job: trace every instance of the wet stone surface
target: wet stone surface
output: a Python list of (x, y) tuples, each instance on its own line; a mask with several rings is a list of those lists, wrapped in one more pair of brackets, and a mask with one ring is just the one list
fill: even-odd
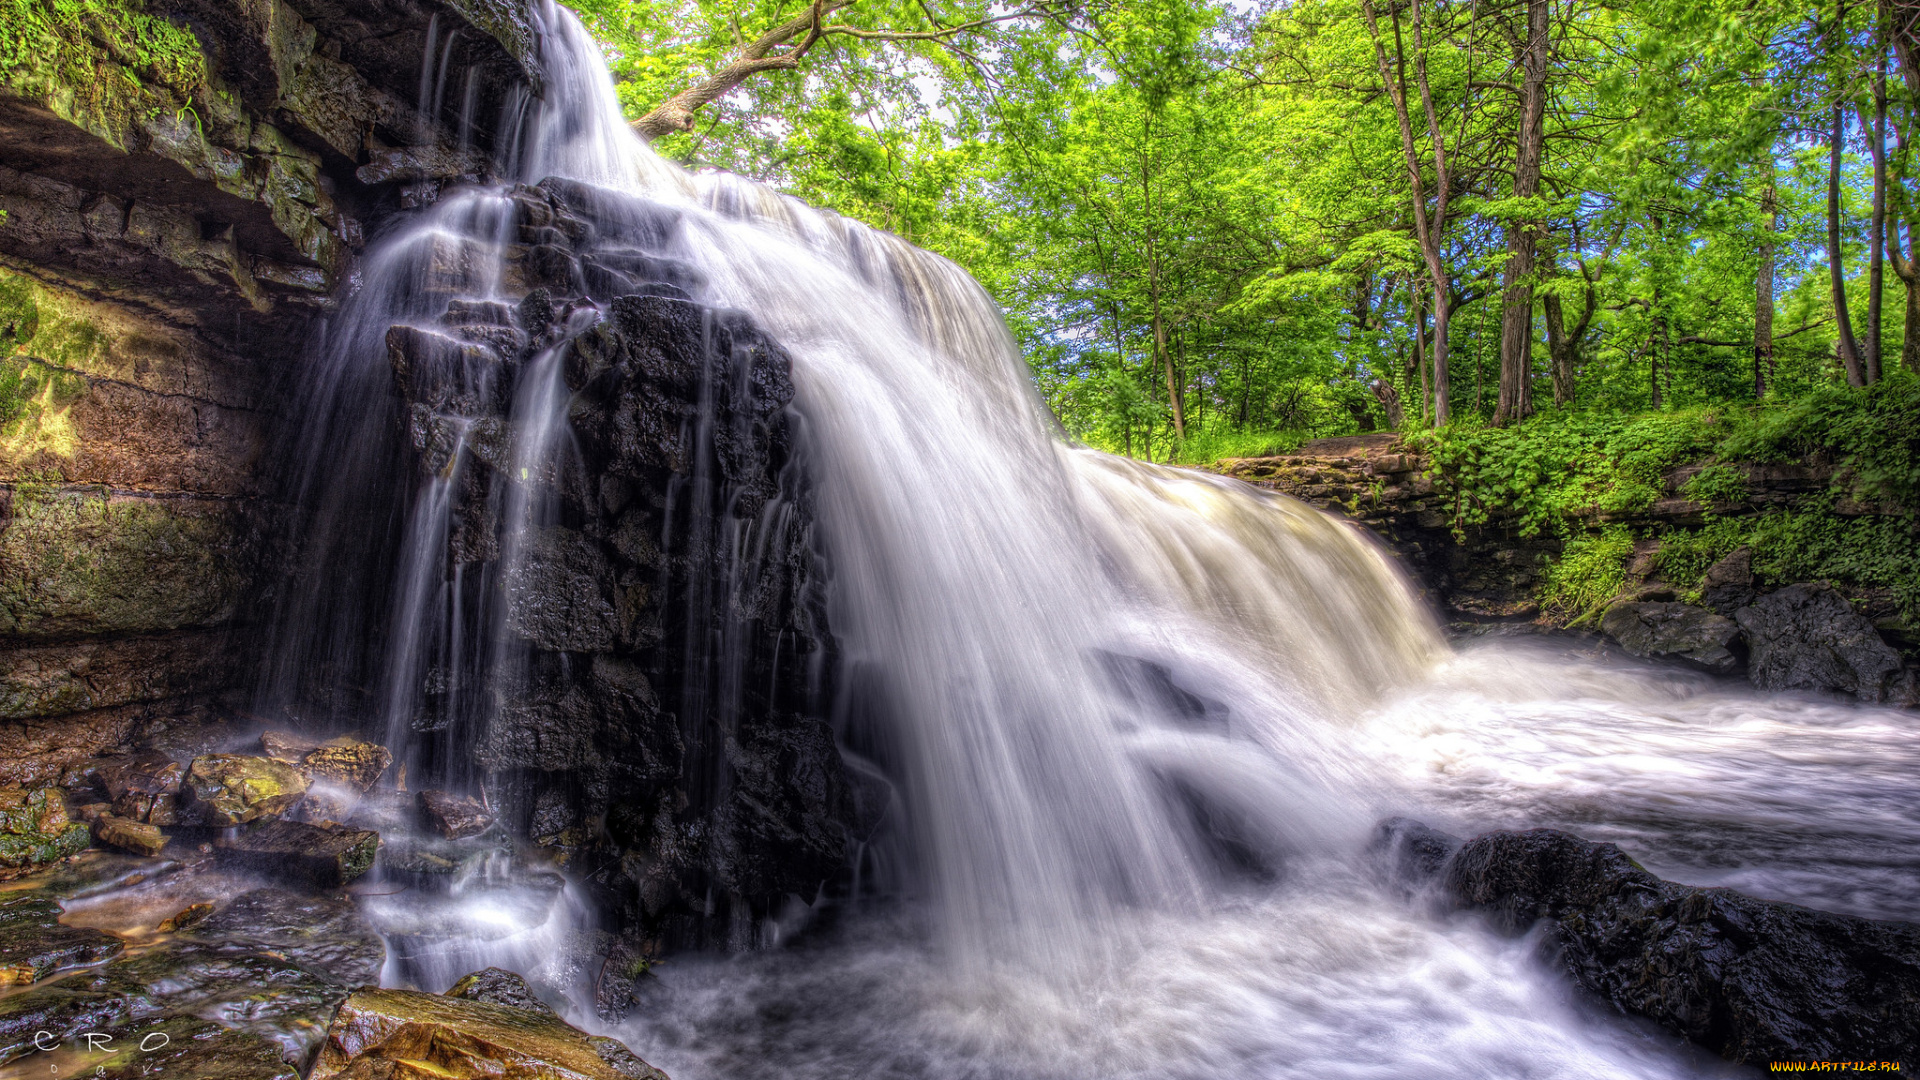
[[(308, 1062), (335, 1010), (354, 986), (376, 981), (387, 956), (382, 940), (349, 897), (301, 892), (277, 888), (252, 888), (208, 857), (182, 862), (91, 853), (76, 864), (22, 883), (27, 887), (0, 898), (0, 956), (39, 981), (0, 995), (0, 1064), (26, 1057), (80, 1075), (240, 1078), (297, 1076), (290, 1063)], [(112, 1043), (88, 1047), (81, 1037), (89, 1033), (109, 1035)], [(141, 1039), (161, 1054), (125, 1055)]]

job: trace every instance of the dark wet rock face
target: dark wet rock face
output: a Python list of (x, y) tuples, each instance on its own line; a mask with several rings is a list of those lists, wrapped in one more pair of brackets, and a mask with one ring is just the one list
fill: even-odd
[[(1554, 830), (1490, 833), (1468, 841), (1439, 867), (1434, 883), (1450, 904), (1484, 914), (1497, 929), (1516, 934), (1540, 926), (1558, 962), (1577, 984), (1623, 1012), (1646, 1017), (1732, 1060), (1756, 1065), (1777, 1060), (1913, 1060), (1920, 1055), (1920, 926), (1832, 914), (1719, 889), (1693, 888), (1654, 877), (1610, 844), (1594, 843)], [(1432, 839), (1431, 830), (1382, 827), (1417, 843)], [(1416, 858), (1422, 870), (1433, 860)]]
[(1714, 674), (1738, 674), (1742, 666), (1743, 645), (1740, 628), (1735, 621), (1688, 604), (1673, 602), (1630, 602), (1613, 604), (1602, 619), (1602, 631), (1633, 655), (1651, 659), (1675, 659)]
[(1919, 700), (1911, 673), (1904, 670), (1901, 655), (1884, 641), (1871, 621), (1856, 612), (1846, 598), (1828, 585), (1812, 583), (1789, 586), (1765, 595), (1734, 614), (1751, 646), (1750, 675), (1755, 685), (1768, 690), (1831, 690), (1854, 694), (1864, 701), (1912, 704)]
[(480, 834), (493, 825), (493, 817), (477, 800), (438, 790), (427, 790), (419, 793), (418, 799), (423, 823), (447, 839), (455, 840)]
[[(701, 278), (676, 255), (677, 211), (625, 194), (554, 178), (510, 191), (520, 254), (504, 274), (525, 295), (514, 305), (456, 298), (434, 325), (394, 327), (385, 337), (421, 473), (444, 476), (462, 446), (448, 557), (458, 565), (499, 565), (506, 634), (526, 658), (497, 672), (436, 675), (423, 690), (414, 726), (442, 763), (434, 784), (470, 798), (485, 775), (490, 805), (509, 832), (534, 839), (587, 878), (618, 926), (637, 929), (656, 944), (750, 944), (756, 926), (790, 893), (812, 896), (843, 867), (849, 828), (858, 816), (838, 749), (822, 716), (828, 639), (811, 530), (811, 492), (792, 440), (790, 357), (745, 314), (700, 303)], [(565, 421), (577, 452), (544, 476), (517, 474), (509, 412), (523, 378), (555, 348), (569, 397)], [(558, 510), (523, 533), (507, 537), (499, 506), (516, 486), (550, 498)], [(496, 711), (459, 715), (438, 686), (492, 678), (502, 691)], [(455, 245), (435, 257), (451, 292), (466, 288), (471, 256)]]

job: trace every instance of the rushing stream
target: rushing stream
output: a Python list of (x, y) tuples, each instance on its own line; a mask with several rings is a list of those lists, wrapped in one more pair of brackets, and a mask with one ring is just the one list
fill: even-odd
[[(792, 919), (782, 949), (671, 957), (633, 1018), (612, 1031), (678, 1080), (741, 1078), (1670, 1076), (1727, 1074), (1668, 1035), (1586, 1010), (1521, 942), (1425, 913), (1381, 885), (1364, 848), (1376, 820), (1405, 813), (1455, 831), (1552, 823), (1618, 843), (1663, 876), (1878, 917), (1920, 916), (1920, 747), (1912, 714), (1750, 694), (1690, 677), (1503, 639), (1453, 650), (1383, 552), (1346, 523), (1232, 481), (1115, 458), (1062, 444), (989, 297), (957, 267), (900, 241), (726, 176), (690, 176), (657, 159), (627, 129), (596, 47), (566, 11), (545, 11), (546, 100), (521, 99), (501, 172), (530, 183), (555, 174), (652, 198), (681, 215), (672, 253), (704, 277), (702, 302), (746, 311), (790, 351), (842, 659), (880, 689), (888, 708), (844, 723), (849, 744), (881, 748), (903, 802), (867, 858), (855, 901)], [(360, 294), (323, 360), (304, 497), (331, 523), (316, 558), (393, 576), (380, 721), (416, 768), (458, 774), (459, 739), (523, 660), (490, 604), (494, 580), (442, 580), (452, 486), (475, 433), (461, 427), (440, 474), (374, 509), (329, 493), (391, 488), (407, 466), (372, 452), (336, 462), (324, 452), (393, 424), (382, 335), (388, 325), (437, 317), (448, 301), (422, 286), (455, 240), (468, 252), (503, 246), (509, 203), (497, 191), (458, 190), (375, 243)], [(405, 975), (426, 983), (486, 962), (535, 965), (584, 911), (569, 891), (539, 910), (540, 930), (514, 934), (514, 900), (449, 899), (447, 915), (503, 926)], [(522, 376), (513, 406), (515, 471), (532, 479), (569, 453), (560, 343)], [(508, 492), (499, 558), (473, 564), (475, 576), (513, 574), (550, 510), (534, 481)], [(337, 643), (314, 637), (275, 645), (283, 683), (324, 670)], [(468, 274), (474, 300), (513, 298), (514, 289), (484, 268)], [(335, 590), (311, 595), (304, 626), (340, 624)], [(421, 697), (430, 675), (471, 691)]]

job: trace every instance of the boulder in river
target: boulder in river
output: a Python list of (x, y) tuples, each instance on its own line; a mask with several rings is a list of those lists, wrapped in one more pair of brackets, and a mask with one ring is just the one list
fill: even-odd
[(557, 1013), (537, 996), (530, 984), (517, 973), (494, 967), (471, 973), (458, 980), (446, 991), (446, 996), (467, 1000), (483, 1001), (558, 1017)]
[(96, 775), (106, 790), (116, 816), (157, 826), (169, 826), (177, 823), (177, 801), (185, 770), (181, 764), (165, 754), (154, 750), (146, 750), (135, 754), (115, 755), (104, 760), (96, 769)]
[(1518, 934), (1543, 923), (1547, 940), (1573, 981), (1621, 1011), (1645, 1017), (1735, 1061), (1752, 1064), (1783, 1060), (1914, 1060), (1920, 1057), (1920, 927), (1823, 912), (1716, 888), (1691, 887), (1657, 878), (1610, 844), (1590, 842), (1554, 829), (1489, 833), (1463, 843), (1438, 872), (1438, 889), (1453, 906), (1484, 913), (1498, 930)]
[(90, 843), (90, 829), (84, 824), (70, 820), (64, 799), (57, 790), (49, 787), (30, 788), (0, 787), (0, 878), (15, 876), (85, 849)]
[(1741, 667), (1740, 627), (1733, 620), (1682, 602), (1618, 602), (1608, 609), (1602, 620), (1602, 631), (1628, 652), (1641, 658), (1675, 658), (1714, 674), (1737, 674)]
[(493, 817), (477, 800), (442, 790), (422, 790), (418, 795), (418, 804), (425, 823), (448, 839), (458, 839), (479, 834), (492, 825)]
[(216, 840), (215, 849), (223, 861), (321, 889), (337, 889), (366, 873), (373, 864), (379, 845), (378, 833), (336, 825), (326, 827), (288, 820), (275, 820), (243, 829), (237, 835)]
[(226, 754), (211, 754), (193, 759), (184, 778), (182, 791), (189, 801), (183, 809), (184, 818), (194, 824), (219, 827), (241, 824), (264, 818), (276, 818), (296, 804), (307, 792), (308, 780), (297, 768), (272, 758)]
[(169, 839), (158, 826), (105, 813), (93, 821), (93, 836), (99, 843), (138, 855), (157, 856), (163, 851)]
[(286, 732), (268, 731), (261, 736), (262, 751), (267, 757), (296, 766), (313, 778), (335, 782), (363, 794), (371, 788), (393, 762), (392, 753), (383, 745), (344, 737), (317, 743)]
[(1749, 676), (1757, 687), (1769, 690), (1817, 690), (1849, 692), (1864, 701), (1914, 704), (1914, 686), (1899, 653), (1885, 642), (1871, 621), (1857, 612), (1844, 596), (1825, 583), (1801, 583), (1779, 589), (1736, 611), (1734, 617), (1747, 636), (1751, 653)]
[(1752, 569), (1752, 548), (1743, 546), (1716, 561), (1705, 571), (1700, 587), (1702, 604), (1717, 614), (1731, 617), (1739, 608), (1752, 603), (1757, 594)]
[(476, 999), (364, 986), (341, 1003), (308, 1080), (439, 1080), (451, 1076), (511, 1076), (568, 1078), (572, 1080), (666, 1080), (665, 1075), (647, 1065), (615, 1039), (589, 1036), (548, 1012)]

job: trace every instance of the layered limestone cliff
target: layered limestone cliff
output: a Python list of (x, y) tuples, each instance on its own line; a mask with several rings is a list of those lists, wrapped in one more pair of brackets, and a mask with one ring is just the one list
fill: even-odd
[[(503, 103), (535, 86), (533, 30), (511, 6), (478, 0), (330, 4), (324, 0), (35, 0), (0, 7), (0, 782), (50, 782), (94, 754), (127, 744), (153, 725), (239, 702), (251, 679), (263, 592), (282, 549), (267, 460), (282, 416), (278, 393), (354, 272), (355, 257), (382, 217), (428, 198), (443, 181), (481, 170)], [(453, 88), (422, 86), (422, 61), (431, 37)]]

